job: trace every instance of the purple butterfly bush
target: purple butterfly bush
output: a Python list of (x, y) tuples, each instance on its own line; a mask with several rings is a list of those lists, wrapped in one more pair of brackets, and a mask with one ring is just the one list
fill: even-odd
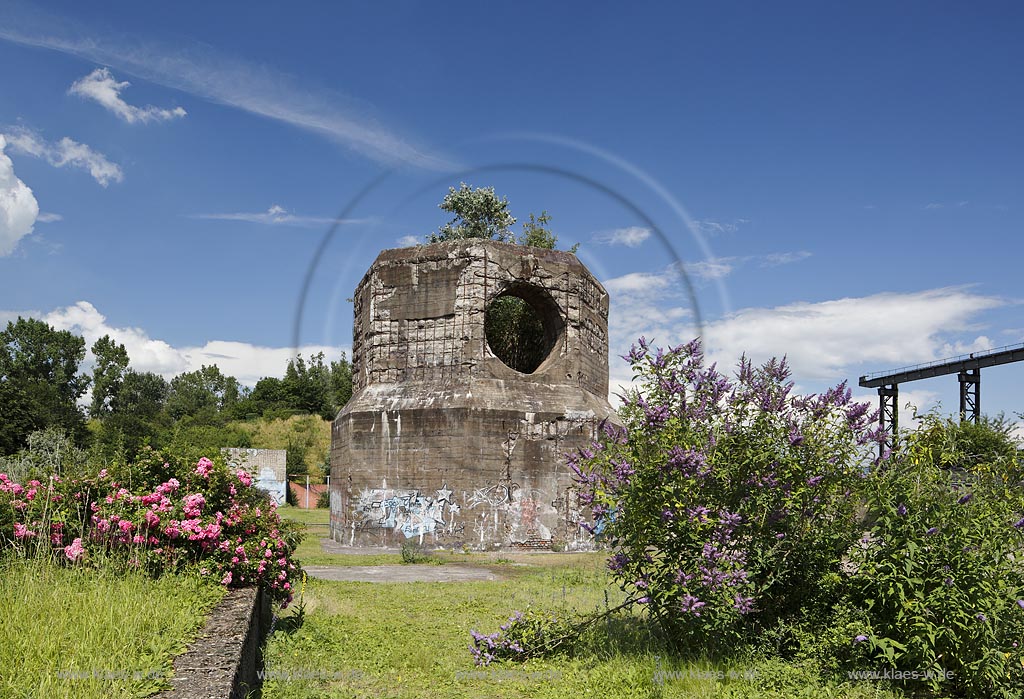
[[(889, 437), (872, 422), (877, 418), (866, 404), (853, 402), (846, 382), (816, 396), (794, 396), (787, 360), (772, 359), (759, 366), (743, 355), (732, 378), (705, 364), (700, 339), (662, 351), (642, 336), (623, 358), (631, 364), (638, 388), (623, 397), (623, 427), (604, 427), (600, 443), (569, 457), (569, 466), (581, 491), (579, 500), (603, 526), (602, 536), (617, 543), (607, 566), (626, 591), (647, 599), (658, 618), (673, 618), (681, 609), (689, 620), (708, 620), (724, 613), (735, 619), (759, 612), (758, 596), (766, 591), (776, 598), (797, 600), (777, 585), (792, 584), (794, 590), (824, 572), (784, 564), (783, 557), (796, 546), (828, 541), (853, 520), (852, 498), (839, 496), (853, 487), (875, 455), (872, 445)], [(790, 542), (786, 535), (803, 531)]]

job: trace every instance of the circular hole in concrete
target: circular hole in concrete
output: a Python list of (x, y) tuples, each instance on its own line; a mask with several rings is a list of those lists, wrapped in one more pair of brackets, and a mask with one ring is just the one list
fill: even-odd
[(524, 284), (513, 284), (494, 299), (486, 308), (484, 329), (488, 345), (495, 356), (512, 369), (525, 374), (533, 373), (543, 364), (557, 344), (563, 326), (558, 307), (544, 290)]

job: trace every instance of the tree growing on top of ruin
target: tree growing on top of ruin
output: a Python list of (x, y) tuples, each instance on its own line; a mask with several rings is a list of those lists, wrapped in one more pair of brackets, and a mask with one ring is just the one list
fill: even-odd
[[(428, 234), (426, 242), (431, 243), (471, 238), (490, 239), (527, 246), (549, 249), (555, 249), (558, 238), (549, 228), (551, 217), (546, 210), (539, 215), (529, 214), (529, 220), (523, 221), (521, 234), (517, 237), (510, 228), (517, 222), (509, 210), (507, 197), (498, 197), (493, 187), (475, 189), (463, 182), (458, 189), (451, 187), (439, 206), (443, 210), (453, 214), (453, 218), (435, 233)], [(575, 253), (578, 247), (577, 243), (568, 250)]]
[(430, 243), (469, 238), (495, 239), (502, 242), (514, 242), (514, 236), (510, 230), (517, 220), (509, 213), (507, 198), (499, 198), (492, 187), (473, 189), (463, 181), (458, 189), (451, 187), (439, 206), (443, 210), (451, 213), (455, 216), (437, 232), (429, 234), (427, 238)]

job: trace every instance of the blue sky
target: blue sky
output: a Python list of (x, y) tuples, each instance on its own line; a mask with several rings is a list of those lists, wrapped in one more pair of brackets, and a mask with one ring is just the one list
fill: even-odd
[[(376, 253), (434, 231), (447, 220), (436, 204), (459, 181), (497, 188), (520, 220), (546, 209), (563, 244), (580, 243), (580, 256), (612, 294), (612, 354), (622, 353), (641, 332), (661, 345), (690, 339), (699, 314), (710, 355), (727, 366), (744, 350), (757, 359), (788, 354), (800, 390), (811, 391), (873, 371), (1024, 341), (1020, 280), (1024, 134), (1024, 11), (1013, 3), (791, 4), (719, 3), (705, 5), (580, 3), (291, 3), (104, 3), (102, 9), (65, 3), (0, 5), (0, 320), (28, 313), (94, 338), (108, 332), (127, 345), (135, 367), (170, 374), (213, 362), (250, 384), (261, 375), (280, 374), (294, 347), (336, 355), (351, 342), (350, 294)], [(1012, 365), (982, 372), (985, 412), (1023, 410), (1024, 367)], [(956, 379), (951, 377), (903, 386), (904, 400), (956, 409)], [(628, 380), (628, 368), (613, 359), (612, 380)], [(695, 291), (690, 296), (677, 271), (681, 262)]]

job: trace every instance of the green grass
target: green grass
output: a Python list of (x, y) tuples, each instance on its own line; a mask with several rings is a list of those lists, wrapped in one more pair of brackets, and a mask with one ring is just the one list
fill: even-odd
[[(325, 525), (329, 524), (329, 509), (325, 508), (315, 508), (305, 509), (290, 505), (281, 505), (277, 510), (279, 514), (282, 518), (292, 520), (307, 525)], [(327, 531), (327, 526), (312, 527), (321, 533), (321, 535), (326, 535)]]
[(0, 697), (92, 698), (146, 696), (169, 685), (173, 659), (196, 636), (207, 614), (223, 596), (223, 588), (194, 578), (168, 575), (156, 580), (137, 574), (120, 575), (105, 571), (66, 568), (38, 559), (29, 560), (8, 558), (0, 561)]
[[(486, 633), (495, 632), (513, 611), (531, 608), (554, 612), (591, 611), (621, 602), (624, 594), (611, 584), (600, 555), (537, 555), (505, 553), (501, 556), (521, 565), (497, 565), (505, 579), (490, 582), (380, 584), (308, 580), (303, 589), (304, 615), (285, 619), (268, 641), (265, 699), (327, 697), (589, 697), (772, 697), (893, 697), (878, 685), (829, 685), (820, 683), (811, 668), (778, 662), (736, 664), (700, 663), (672, 659), (643, 615), (626, 616), (594, 627), (575, 652), (522, 664), (494, 664), (487, 668), (476, 668), (467, 649), (470, 628)], [(754, 679), (729, 678), (729, 673), (754, 672)]]

